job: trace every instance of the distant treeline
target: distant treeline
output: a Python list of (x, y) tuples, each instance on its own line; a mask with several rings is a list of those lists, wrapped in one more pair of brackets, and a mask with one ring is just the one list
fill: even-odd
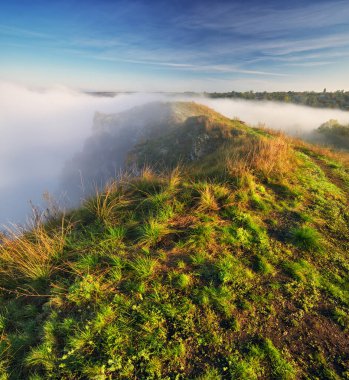
[(256, 92), (252, 91), (244, 92), (238, 92), (234, 91), (222, 93), (206, 93), (206, 95), (212, 98), (238, 98), (248, 100), (263, 100), (284, 102), (322, 108), (336, 108), (344, 110), (349, 110), (349, 91), (344, 92), (344, 90), (332, 92), (327, 92), (325, 88), (322, 92), (295, 92), (291, 91), (285, 92)]

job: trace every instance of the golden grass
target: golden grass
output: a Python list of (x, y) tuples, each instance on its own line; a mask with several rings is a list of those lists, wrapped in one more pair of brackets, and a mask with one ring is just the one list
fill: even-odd
[(291, 148), (291, 139), (280, 133), (269, 138), (265, 137), (260, 137), (247, 140), (244, 144), (234, 150), (234, 154), (227, 157), (227, 168), (230, 175), (238, 178), (245, 177), (251, 174), (261, 174), (268, 178), (272, 176), (282, 177), (291, 172), (295, 164), (295, 158)]
[(107, 184), (102, 192), (96, 188), (96, 194), (94, 198), (86, 202), (86, 208), (97, 216), (98, 219), (108, 227), (112, 226), (118, 222), (117, 217), (117, 211), (123, 207), (128, 205), (130, 201), (121, 191), (121, 187), (119, 187), (116, 181), (113, 181)]
[(0, 276), (13, 279), (22, 278), (30, 279), (34, 280), (42, 278), (46, 278), (52, 274), (55, 269), (54, 262), (58, 257), (62, 255), (66, 236), (71, 227), (65, 225), (64, 217), (62, 218), (61, 227), (56, 229), (54, 233), (49, 233), (42, 224), (36, 225), (30, 232), (26, 232), (17, 227), (7, 231), (9, 232), (2, 238), (2, 242), (0, 246)]
[(182, 172), (179, 166), (176, 166), (171, 172), (168, 177), (168, 189), (170, 192), (176, 189), (180, 184), (182, 180)]

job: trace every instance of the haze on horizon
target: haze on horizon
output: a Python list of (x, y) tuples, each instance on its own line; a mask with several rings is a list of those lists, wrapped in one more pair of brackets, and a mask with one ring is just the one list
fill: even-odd
[(138, 0), (98, 1), (60, 0), (44, 1), (4, 0), (1, 5), (0, 20), (0, 80), (38, 87), (50, 87), (57, 84), (77, 89), (107, 91), (207, 91), (256, 90), (261, 91), (286, 90), (349, 90), (349, 78), (347, 70), (349, 62), (349, 2), (345, 0), (296, 0), (292, 2), (269, 0), (261, 2), (256, 0), (214, 1), (203, 0), (183, 1)]
[[(23, 222), (30, 213), (29, 200), (36, 205), (42, 205), (42, 194), (48, 190), (65, 207), (71, 196), (60, 186), (64, 167), (83, 147), (88, 138), (92, 135), (93, 118), (96, 111), (109, 114), (124, 111), (136, 106), (156, 101), (193, 101), (204, 104), (230, 118), (237, 117), (252, 125), (264, 123), (269, 127), (299, 135), (310, 132), (329, 119), (336, 119), (345, 124), (349, 124), (349, 112), (333, 109), (319, 109), (289, 104), (228, 99), (212, 99), (202, 96), (191, 97), (179, 95), (139, 93), (135, 94), (120, 94), (114, 97), (93, 96), (61, 87), (50, 88), (45, 91), (31, 90), (22, 86), (0, 82), (0, 170), (1, 174), (0, 187), (0, 198), (6, 200), (0, 207), (0, 231), (2, 225), (11, 222)], [(80, 183), (80, 175), (74, 179), (74, 183)], [(88, 173), (84, 173), (82, 180), (86, 183), (86, 175), (90, 177)], [(77, 197), (83, 197), (82, 193)]]

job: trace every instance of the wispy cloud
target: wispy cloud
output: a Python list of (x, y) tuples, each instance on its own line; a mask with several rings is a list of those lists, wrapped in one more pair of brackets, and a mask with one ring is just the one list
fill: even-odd
[(86, 37), (82, 37), (80, 38), (72, 39), (69, 43), (74, 46), (76, 46), (80, 48), (99, 48), (97, 49), (113, 48), (123, 46), (127, 46), (127, 43), (121, 39), (116, 37), (110, 38), (100, 38)]
[(256, 45), (257, 49), (259, 47), (262, 52), (267, 54), (278, 55), (283, 55), (296, 53), (303, 52), (308, 52), (325, 49), (334, 48), (345, 47), (349, 47), (349, 34), (341, 34), (339, 35), (332, 35), (314, 38), (308, 38), (292, 40), (277, 40)]
[(317, 61), (315, 62), (304, 62), (292, 63), (288, 63), (288, 66), (305, 67), (312, 67), (321, 66), (330, 65), (336, 63), (333, 61)]
[(79, 55), (98, 60), (114, 62), (118, 62), (129, 63), (133, 64), (154, 66), (191, 71), (199, 72), (212, 73), (237, 73), (249, 75), (266, 76), (287, 76), (287, 74), (282, 73), (252, 70), (243, 69), (233, 65), (224, 65), (214, 64), (210, 65), (200, 64), (185, 63), (175, 62), (168, 62), (161, 60), (153, 60), (131, 59), (123, 58), (113, 55), (108, 55), (98, 54), (92, 55), (88, 54), (86, 55), (83, 51), (75, 50), (75, 53)]
[(312, 28), (325, 28), (338, 25), (346, 25), (349, 18), (349, 3), (345, 0), (324, 2), (317, 2), (306, 5), (292, 7), (288, 6), (280, 7), (281, 3), (275, 3), (271, 5), (264, 2), (254, 6), (241, 7), (241, 4), (231, 2), (224, 4), (220, 2), (210, 4), (209, 10), (206, 4), (199, 6), (191, 14), (178, 17), (177, 22), (180, 22), (182, 26), (191, 29), (208, 29), (212, 31), (222, 30), (234, 31), (243, 34), (255, 35), (256, 33), (263, 34), (288, 31), (287, 32), (303, 29), (308, 30)]
[(53, 37), (49, 34), (40, 32), (33, 30), (25, 29), (17, 27), (5, 25), (0, 25), (0, 33), (4, 35), (16, 36), (19, 37), (30, 38), (49, 39)]
[[(171, 76), (207, 80), (211, 77), (218, 80), (226, 78), (260, 78), (288, 83), (285, 77), (302, 76), (310, 72), (309, 67), (335, 65), (340, 66), (349, 59), (349, 1), (345, 0), (296, 1), (291, 3), (269, 0), (263, 2), (236, 0), (218, 0), (214, 2), (206, 0), (188, 2), (183, 12), (183, 0), (172, 2), (138, 0), (132, 1), (123, 0), (117, 1), (102, 0), (97, 3), (87, 2), (84, 9), (78, 9), (79, 1), (71, 5), (69, 0), (61, 0), (67, 7), (57, 7), (49, 3), (39, 16), (33, 12), (22, 25), (17, 17), (7, 23), (5, 16), (0, 15), (0, 45), (7, 51), (15, 52), (16, 58), (22, 54), (19, 46), (24, 46), (23, 59), (31, 54), (32, 62), (49, 62), (53, 55), (59, 59), (52, 61), (52, 66), (56, 65), (61, 73), (58, 60), (77, 71), (80, 64), (85, 64), (89, 69), (116, 75), (122, 72), (135, 73), (142, 75), (156, 74), (157, 69), (162, 77), (172, 81)], [(67, 13), (72, 9), (77, 12)]]

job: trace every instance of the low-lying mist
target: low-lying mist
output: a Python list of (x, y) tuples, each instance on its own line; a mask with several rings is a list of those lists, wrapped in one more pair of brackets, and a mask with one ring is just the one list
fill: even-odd
[(114, 97), (93, 96), (61, 87), (56, 87), (44, 90), (31, 89), (8, 83), (0, 83), (0, 162), (1, 168), (0, 191), (0, 225), (12, 222), (24, 223), (30, 210), (30, 201), (37, 205), (41, 204), (43, 192), (51, 192), (64, 203), (70, 198), (61, 186), (62, 170), (67, 168), (72, 157), (82, 150), (86, 141), (91, 141), (93, 119), (96, 111), (104, 113), (117, 113), (148, 102), (179, 100), (189, 100), (204, 104), (231, 118), (236, 117), (252, 125), (263, 123), (269, 127), (299, 135), (310, 132), (329, 119), (335, 119), (344, 124), (349, 124), (349, 112), (326, 109), (318, 109), (272, 102), (258, 102), (224, 99), (211, 99), (203, 97), (189, 97), (180, 95), (152, 94), (120, 94)]
[[(116, 98), (96, 97), (77, 92), (61, 87), (50, 88), (44, 91), (27, 89), (21, 86), (5, 83), (0, 83), (0, 163), (1, 167), (0, 190), (0, 225), (10, 222), (24, 222), (30, 209), (29, 200), (37, 205), (41, 203), (43, 192), (47, 191), (57, 194), (61, 172), (64, 164), (74, 153), (82, 148), (85, 139), (90, 135), (95, 111), (109, 113), (122, 111), (135, 105), (144, 103), (150, 100), (158, 100), (158, 96), (137, 94), (133, 95), (120, 95)], [(61, 197), (66, 198), (63, 193), (56, 196)]]
[(335, 119), (344, 124), (348, 124), (349, 120), (349, 112), (343, 111), (336, 109), (322, 109), (278, 102), (266, 101), (250, 101), (231, 99), (202, 99), (202, 103), (209, 106), (224, 115), (230, 118), (237, 117), (249, 124), (254, 126), (261, 123), (272, 129), (281, 130), (288, 134), (299, 136), (309, 133), (320, 126), (321, 124), (330, 119)]

